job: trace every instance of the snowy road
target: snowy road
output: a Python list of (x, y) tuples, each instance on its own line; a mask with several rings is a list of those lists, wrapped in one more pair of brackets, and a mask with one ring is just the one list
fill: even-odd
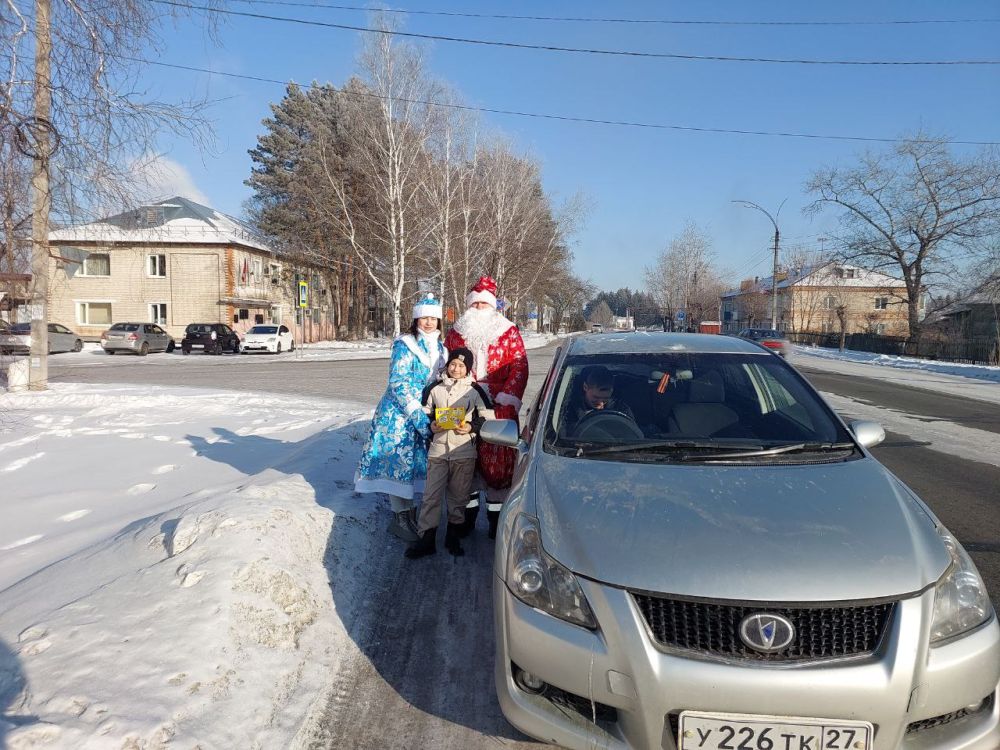
[[(289, 700), (281, 689), (261, 703), (274, 725), (294, 725), (294, 748), (408, 748), (539, 747), (504, 722), (492, 688), (493, 638), (490, 599), (492, 548), (482, 523), (459, 561), (443, 553), (415, 563), (403, 559), (401, 543), (384, 533), (386, 510), (350, 499), (349, 481), (360, 423), (345, 423), (339, 432), (327, 432), (309, 447), (288, 441), (311, 419), (325, 422), (339, 413), (362, 417), (380, 396), (386, 376), (386, 360), (316, 361), (288, 358), (191, 357), (180, 360), (99, 357), (85, 353), (56, 362), (53, 374), (56, 382), (123, 383), (285, 393), (301, 398), (280, 397), (273, 418), (289, 423), (271, 426), (255, 413), (239, 417), (248, 424), (205, 438), (192, 437), (188, 426), (144, 428), (150, 440), (187, 438), (201, 458), (210, 460), (211, 481), (225, 487), (232, 483), (238, 496), (269, 497), (287, 482), (305, 509), (314, 502), (333, 514), (324, 558), (330, 586), (320, 585), (315, 603), (317, 622), (327, 629), (313, 634), (307, 661), (322, 669), (306, 672)], [(984, 575), (995, 602), (1000, 599), (1000, 413), (1000, 403), (966, 398), (959, 387), (952, 393), (938, 393), (897, 383), (898, 377), (838, 373), (804, 357), (795, 363), (845, 417), (877, 419), (887, 425), (888, 437), (874, 454), (920, 494), (968, 547)], [(555, 346), (529, 351), (532, 375), (526, 405), (542, 382)], [(175, 598), (225, 580), (225, 570), (217, 565), (198, 586), (176, 588)], [(33, 660), (57, 653), (55, 649), (32, 656), (33, 640), (17, 645), (30, 679)], [(21, 457), (5, 466), (19, 475), (36, 464), (20, 464), (35, 455), (24, 446), (10, 450)], [(258, 473), (265, 458), (280, 470), (277, 480)], [(193, 719), (177, 720), (178, 738), (190, 735)], [(32, 544), (13, 549), (28, 568)], [(183, 486), (206, 487), (206, 479), (192, 474)], [(84, 625), (53, 620), (53, 632)], [(268, 441), (261, 428), (276, 429), (282, 441)], [(54, 687), (56, 697), (74, 705), (75, 697)], [(47, 530), (24, 527), (22, 541)], [(219, 415), (234, 414), (234, 403), (220, 404)], [(74, 428), (59, 424), (47, 428), (54, 434)], [(61, 524), (74, 513), (53, 510)], [(193, 696), (183, 709), (197, 717)], [(314, 455), (330, 456), (335, 451), (344, 457), (317, 461)], [(86, 711), (78, 722), (82, 728), (92, 713)], [(99, 424), (88, 429), (102, 440)], [(331, 605), (337, 620), (324, 619)], [(156, 489), (144, 496), (157, 503)], [(320, 632), (328, 637), (325, 656)], [(275, 448), (288, 454), (280, 463)], [(247, 685), (259, 676), (247, 672)], [(332, 401), (313, 402), (316, 395)]]

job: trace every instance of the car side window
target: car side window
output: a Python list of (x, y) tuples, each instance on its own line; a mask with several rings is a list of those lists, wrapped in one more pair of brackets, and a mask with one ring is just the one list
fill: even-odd
[(534, 434), (538, 421), (541, 408), (551, 388), (554, 381), (562, 348), (558, 347), (555, 353), (552, 364), (541, 389), (530, 410), (529, 420), (525, 436), (527, 441), (531, 441), (531, 436)]
[(152, 329), (152, 333), (157, 334), (164, 334), (164, 331), (156, 325), (153, 325), (149, 327)]
[(284, 334), (289, 332), (289, 330), (286, 326), (282, 325), (279, 330), (279, 333)]

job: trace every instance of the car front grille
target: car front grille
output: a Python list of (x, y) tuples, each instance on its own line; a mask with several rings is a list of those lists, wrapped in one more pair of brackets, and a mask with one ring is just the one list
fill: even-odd
[[(663, 647), (688, 651), (703, 657), (768, 662), (814, 661), (866, 655), (876, 650), (894, 611), (894, 603), (854, 606), (829, 607), (823, 606), (799, 607), (713, 603), (680, 600), (634, 592), (633, 597), (655, 641)], [(744, 618), (755, 613), (778, 614), (788, 619), (795, 628), (794, 638), (787, 647), (774, 653), (762, 653), (747, 646), (740, 637), (740, 625)]]

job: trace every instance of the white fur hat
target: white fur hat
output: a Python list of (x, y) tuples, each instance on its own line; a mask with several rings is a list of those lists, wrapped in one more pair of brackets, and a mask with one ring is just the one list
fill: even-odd
[(439, 319), (443, 318), (443, 310), (441, 302), (436, 299), (432, 293), (428, 293), (414, 305), (412, 317), (414, 320), (425, 317), (433, 317)]

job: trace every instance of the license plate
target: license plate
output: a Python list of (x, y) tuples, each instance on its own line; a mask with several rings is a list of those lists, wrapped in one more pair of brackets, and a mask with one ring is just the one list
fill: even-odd
[(871, 750), (874, 731), (871, 722), (792, 717), (712, 713), (685, 711), (680, 714), (679, 730), (680, 750)]

